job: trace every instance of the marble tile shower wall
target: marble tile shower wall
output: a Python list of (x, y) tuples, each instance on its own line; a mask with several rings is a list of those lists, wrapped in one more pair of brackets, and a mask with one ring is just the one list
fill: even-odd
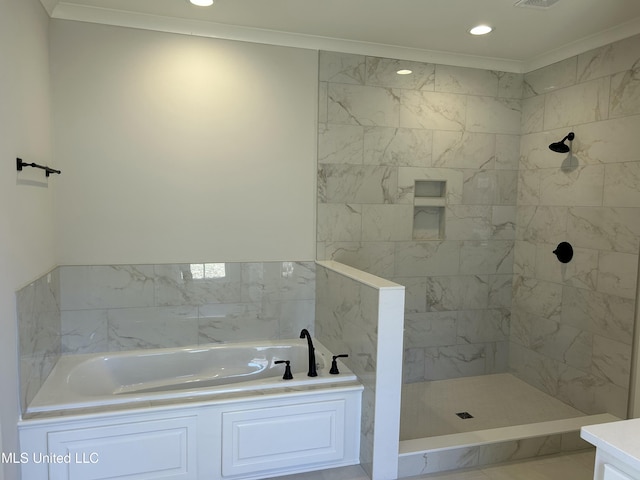
[(267, 262), (263, 263), (224, 263), (99, 266), (62, 266), (18, 292), (18, 313), (20, 333), (21, 374), (23, 409), (32, 399), (60, 355), (153, 348), (271, 339), (296, 338), (303, 327), (313, 332), (315, 312), (315, 262)]
[[(521, 378), (588, 413), (609, 412), (625, 418), (627, 408), (640, 232), (640, 35), (571, 58), (525, 75), (521, 153), (519, 177), (514, 289), (509, 366)], [(570, 130), (576, 135), (570, 156), (550, 152), (546, 146), (563, 138)], [(552, 252), (560, 241), (569, 241), (574, 246), (575, 258), (568, 264), (559, 264)]]
[[(507, 368), (517, 191), (522, 85), (522, 75), (320, 51), (320, 75), (318, 157), (318, 259), (336, 260), (406, 286), (404, 378), (409, 382), (502, 372)], [(444, 227), (432, 237), (424, 239), (414, 227), (414, 219), (419, 222), (420, 210), (414, 210), (415, 181), (432, 180), (446, 182), (441, 218)], [(411, 68), (413, 75), (396, 75), (398, 68)]]

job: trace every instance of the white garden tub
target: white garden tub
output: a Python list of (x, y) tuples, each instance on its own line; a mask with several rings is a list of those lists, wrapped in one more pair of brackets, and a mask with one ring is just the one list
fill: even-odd
[[(246, 391), (251, 391), (316, 384), (353, 381), (357, 377), (339, 362), (340, 375), (329, 374), (332, 359), (329, 351), (315, 339), (314, 343), (318, 377), (308, 377), (308, 348), (306, 339), (286, 340), (227, 344), (212, 344), (196, 347), (149, 349), (122, 352), (64, 356), (60, 358), (41, 388), (27, 408), (27, 413), (32, 413), (157, 400), (174, 399)], [(279, 360), (289, 360), (294, 379), (283, 380), (285, 364), (274, 364)]]

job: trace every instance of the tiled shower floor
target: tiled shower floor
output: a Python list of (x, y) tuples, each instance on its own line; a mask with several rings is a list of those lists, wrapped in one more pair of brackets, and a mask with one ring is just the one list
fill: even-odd
[[(409, 384), (403, 386), (401, 416), (400, 439), (405, 440), (525, 424), (583, 416), (583, 413), (540, 391), (510, 374), (496, 374), (474, 377), (470, 377)], [(462, 419), (457, 416), (458, 412), (468, 412), (473, 418)]]

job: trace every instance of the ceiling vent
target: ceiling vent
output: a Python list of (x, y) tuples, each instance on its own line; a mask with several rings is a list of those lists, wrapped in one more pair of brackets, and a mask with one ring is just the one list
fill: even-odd
[(514, 6), (519, 7), (526, 7), (544, 9), (549, 8), (558, 2), (560, 0), (519, 0), (515, 2)]

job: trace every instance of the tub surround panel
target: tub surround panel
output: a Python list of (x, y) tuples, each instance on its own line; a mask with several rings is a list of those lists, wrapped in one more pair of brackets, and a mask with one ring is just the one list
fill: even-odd
[(60, 266), (17, 293), (20, 334), (22, 401), (23, 410), (45, 380), (59, 355), (169, 347), (254, 340), (271, 340), (297, 337), (303, 327), (313, 332), (315, 301), (315, 266), (313, 262), (257, 262), (253, 263), (218, 263), (94, 266)]
[(61, 342), (61, 314), (60, 310), (61, 294), (61, 288), (60, 277), (58, 269), (54, 269), (18, 291), (16, 295), (18, 326), (18, 335), (20, 362), (20, 390), (21, 408), (24, 409), (28, 403), (35, 395), (62, 353)]

